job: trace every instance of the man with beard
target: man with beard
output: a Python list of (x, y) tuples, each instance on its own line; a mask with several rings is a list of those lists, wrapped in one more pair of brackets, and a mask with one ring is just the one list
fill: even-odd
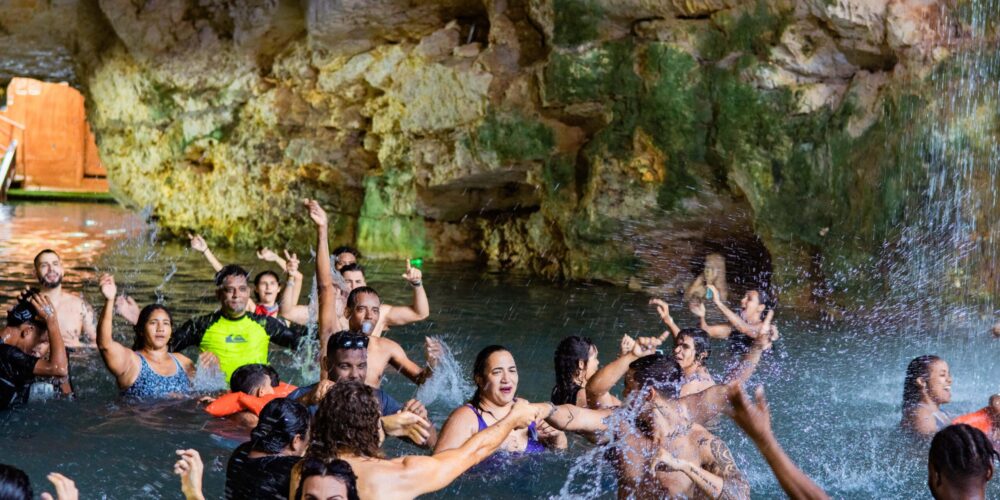
[[(62, 286), (64, 275), (64, 269), (59, 255), (51, 249), (45, 249), (36, 255), (34, 259), (34, 269), (43, 294), (48, 298), (55, 308), (59, 318), (62, 337), (67, 348), (92, 347), (96, 346), (96, 326), (93, 309), (81, 296), (64, 290)], [(85, 341), (81, 343), (81, 334), (85, 337)]]

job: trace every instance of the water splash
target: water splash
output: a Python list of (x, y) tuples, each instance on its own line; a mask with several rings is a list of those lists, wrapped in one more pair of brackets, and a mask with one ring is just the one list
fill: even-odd
[(455, 357), (450, 348), (441, 338), (431, 337), (441, 343), (443, 352), (431, 378), (418, 388), (415, 397), (427, 406), (439, 400), (447, 407), (457, 407), (464, 403), (474, 391), (473, 384), (463, 376), (464, 372)]

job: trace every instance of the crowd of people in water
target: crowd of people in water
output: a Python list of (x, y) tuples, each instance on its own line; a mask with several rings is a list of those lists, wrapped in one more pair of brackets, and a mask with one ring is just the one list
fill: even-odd
[[(58, 253), (43, 249), (33, 261), (39, 287), (26, 290), (9, 310), (0, 338), (0, 411), (15, 411), (37, 389), (71, 395), (73, 387), (68, 351), (96, 346), (123, 399), (136, 402), (194, 396), (193, 379), (199, 371), (222, 372), (231, 391), (215, 398), (203, 397), (206, 412), (248, 429), (250, 438), (233, 451), (226, 468), (225, 498), (351, 499), (364, 498), (409, 498), (443, 489), (473, 466), (487, 471), (491, 462), (568, 447), (567, 433), (582, 435), (589, 444), (605, 447), (604, 457), (616, 470), (619, 498), (749, 498), (751, 488), (717, 431), (721, 415), (728, 415), (759, 449), (784, 491), (792, 498), (827, 498), (826, 494), (791, 461), (775, 438), (762, 387), (752, 398), (742, 388), (779, 335), (773, 322), (774, 304), (766, 289), (752, 289), (743, 294), (738, 312), (725, 305), (727, 290), (717, 288), (707, 273), (690, 307), (700, 324), (684, 329), (674, 322), (666, 301), (650, 301), (667, 328), (662, 334), (635, 338), (623, 336), (613, 360), (602, 366), (595, 343), (581, 335), (564, 338), (554, 349), (555, 382), (549, 402), (530, 402), (518, 396), (519, 373), (513, 352), (502, 345), (487, 345), (476, 355), (471, 372), (476, 391), (438, 427), (419, 400), (397, 401), (379, 387), (391, 367), (419, 386), (432, 377), (445, 349), (437, 340), (425, 339), (426, 365), (413, 362), (399, 343), (385, 336), (390, 328), (425, 320), (431, 312), (421, 270), (408, 262), (402, 278), (414, 291), (411, 305), (383, 304), (378, 291), (368, 286), (358, 250), (344, 246), (330, 253), (326, 212), (315, 200), (304, 200), (304, 210), (315, 226), (319, 378), (303, 388), (286, 383), (268, 362), (270, 344), (294, 350), (308, 333), (309, 308), (299, 303), (303, 280), (296, 254), (260, 250), (258, 256), (283, 268), (286, 278), (267, 270), (251, 278), (243, 266), (220, 263), (200, 236), (191, 235), (191, 248), (202, 253), (214, 269), (218, 311), (176, 324), (169, 308), (161, 304), (140, 305), (119, 293), (114, 275), (100, 275), (99, 284), (105, 303), (98, 314), (81, 297), (62, 288), (63, 268)], [(1000, 394), (980, 411), (952, 419), (941, 407), (951, 400), (951, 377), (945, 360), (930, 355), (914, 358), (905, 371), (901, 428), (930, 440), (927, 484), (935, 498), (983, 498), (998, 455), (995, 444), (1000, 436)], [(177, 450), (173, 470), (187, 499), (202, 498), (203, 464), (197, 449)], [(0, 498), (31, 499), (34, 491), (26, 474), (12, 465), (0, 465)], [(388, 435), (425, 449), (421, 454), (391, 457), (382, 450)], [(710, 373), (707, 364), (715, 342), (725, 342), (729, 358), (724, 376)], [(62, 474), (49, 474), (57, 499), (77, 499), (75, 483)], [(131, 347), (115, 341), (113, 327), (115, 313), (134, 326)], [(727, 322), (713, 325), (706, 321), (706, 302), (716, 307)], [(182, 352), (197, 353), (196, 361)]]

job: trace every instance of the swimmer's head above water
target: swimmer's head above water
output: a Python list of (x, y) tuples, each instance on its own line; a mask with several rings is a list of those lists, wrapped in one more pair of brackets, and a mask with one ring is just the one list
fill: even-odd
[(269, 365), (259, 364), (248, 364), (242, 366), (234, 371), (230, 380), (230, 387), (233, 392), (242, 392), (251, 396), (260, 397), (266, 396), (274, 393), (274, 388), (280, 384), (280, 378), (276, 370)]
[(349, 381), (364, 381), (367, 373), (367, 349), (370, 337), (349, 331), (341, 331), (332, 335), (328, 341), (326, 359), (328, 376), (332, 382)]
[(564, 338), (558, 345), (555, 352), (554, 361), (556, 376), (556, 383), (551, 395), (552, 402), (556, 404), (576, 404), (578, 391), (585, 385), (587, 380), (597, 371), (599, 365), (597, 348), (591, 339), (574, 335)]
[(357, 478), (351, 467), (346, 461), (338, 459), (327, 461), (310, 458), (302, 461), (300, 476), (300, 481), (297, 491), (302, 493), (302, 498), (307, 500), (312, 499), (332, 499), (359, 500), (357, 488)]
[(516, 364), (512, 355), (505, 347), (498, 345), (491, 345), (481, 350), (475, 360), (472, 373), (474, 381), (477, 387), (471, 399), (473, 405), (479, 407), (485, 401), (497, 406), (505, 406), (513, 402), (516, 396), (519, 379)]
[(965, 424), (951, 425), (936, 433), (932, 439), (928, 456), (928, 486), (935, 499), (944, 500), (972, 498), (985, 498), (986, 483), (993, 477), (994, 463), (1000, 459), (1000, 455), (994, 448), (989, 438), (980, 430)]
[(133, 327), (135, 334), (132, 349), (138, 351), (148, 348), (155, 350), (159, 350), (166, 347), (171, 337), (173, 320), (170, 311), (164, 306), (160, 304), (151, 304), (146, 306), (140, 311), (137, 322)]
[(625, 379), (624, 396), (628, 397), (634, 392), (647, 388), (651, 388), (668, 399), (676, 399), (680, 395), (682, 371), (675, 359), (671, 356), (658, 353), (642, 357), (630, 363)]
[(744, 319), (752, 324), (763, 321), (768, 311), (774, 309), (775, 304), (772, 296), (762, 289), (751, 289), (746, 292), (741, 300), (741, 313)]
[(699, 328), (687, 328), (681, 330), (675, 338), (675, 346), (673, 352), (674, 359), (679, 365), (681, 369), (687, 369), (692, 366), (699, 365), (704, 365), (710, 356), (711, 352), (711, 348), (708, 333)]
[(349, 291), (357, 288), (367, 286), (365, 274), (363, 267), (356, 263), (352, 263), (343, 266), (339, 269), (344, 280), (347, 285)]
[(251, 432), (250, 441), (252, 450), (272, 455), (279, 454), (286, 454), (296, 456), (303, 456), (308, 444), (310, 423), (311, 417), (307, 409), (302, 404), (288, 398), (278, 398), (267, 403), (260, 412), (258, 423)]
[(60, 257), (54, 250), (46, 249), (38, 253), (33, 260), (34, 268), (39, 284), (46, 289), (52, 289), (60, 286), (64, 277), (64, 271)]
[(255, 298), (257, 302), (270, 305), (277, 302), (281, 286), (279, 276), (274, 271), (266, 270), (257, 274), (254, 279), (254, 290)]
[(36, 352), (42, 349), (42, 345), (48, 342), (47, 324), (33, 304), (25, 298), (18, 301), (7, 313), (7, 322), (0, 340), (5, 343), (16, 346), (25, 352)]
[(356, 248), (344, 245), (346, 246), (339, 246), (332, 251), (332, 254), (335, 260), (335, 269), (340, 272), (344, 266), (357, 263), (362, 257), (361, 253)]
[(244, 314), (249, 300), (249, 273), (242, 266), (231, 264), (223, 267), (215, 276), (216, 296), (220, 303), (221, 309), (225, 316), (231, 318), (238, 318)]
[(324, 460), (331, 460), (342, 454), (353, 454), (364, 457), (382, 458), (381, 444), (384, 436), (380, 422), (381, 416), (380, 404), (374, 389), (359, 381), (350, 381), (335, 384), (320, 402), (314, 420), (314, 426), (307, 456)]
[(952, 379), (946, 362), (938, 356), (930, 355), (924, 355), (911, 360), (907, 367), (904, 383), (902, 406), (904, 413), (911, 410), (921, 403), (932, 403), (936, 405), (941, 405), (951, 401), (951, 389)]
[(367, 335), (371, 333), (379, 321), (381, 304), (381, 300), (379, 294), (372, 288), (364, 286), (353, 289), (348, 296), (344, 313), (344, 315), (348, 320), (350, 331), (359, 332)]

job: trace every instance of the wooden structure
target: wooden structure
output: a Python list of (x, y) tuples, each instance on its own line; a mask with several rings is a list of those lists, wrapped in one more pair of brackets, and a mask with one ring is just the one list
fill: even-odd
[[(64, 83), (53, 84), (26, 78), (14, 78), (7, 87), (6, 106), (0, 109), (0, 148), (4, 154), (12, 145), (16, 150), (12, 167), (9, 173), (20, 192), (91, 193), (108, 193), (106, 172), (99, 159), (95, 140), (86, 120), (83, 94)], [(0, 179), (0, 187), (5, 185), (7, 179)]]

